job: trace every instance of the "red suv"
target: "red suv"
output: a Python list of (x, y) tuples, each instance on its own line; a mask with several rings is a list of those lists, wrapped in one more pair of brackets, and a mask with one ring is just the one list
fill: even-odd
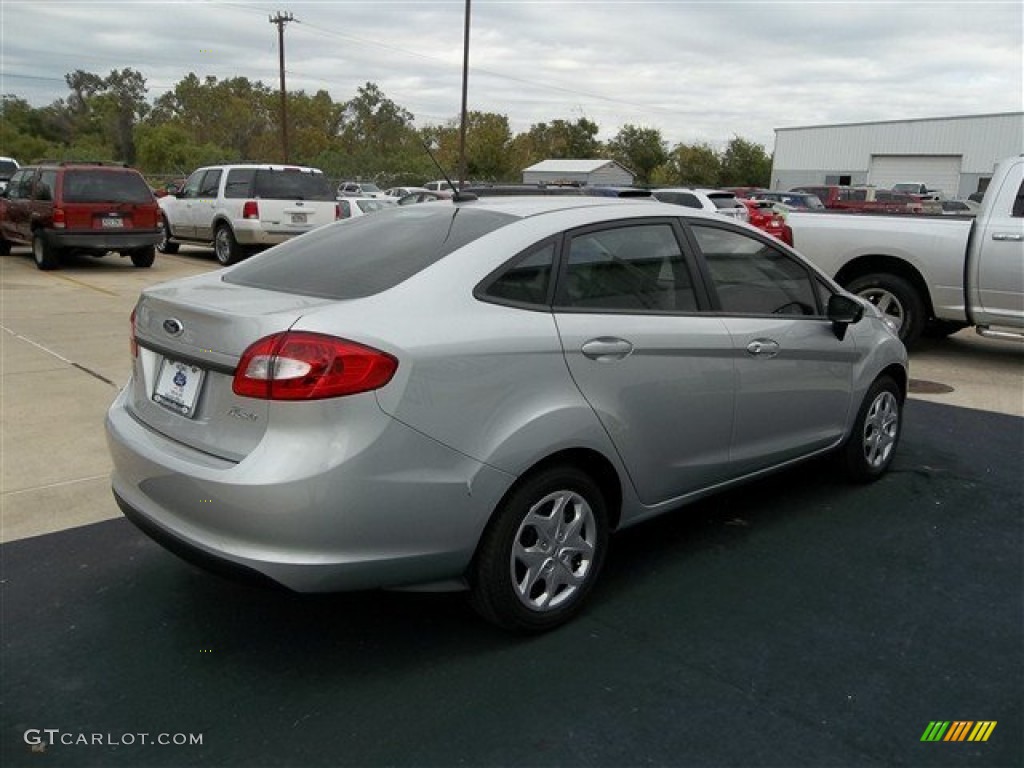
[(99, 257), (113, 250), (129, 258), (136, 267), (151, 267), (155, 257), (155, 245), (163, 239), (159, 223), (159, 208), (151, 189), (138, 171), (122, 165), (103, 163), (63, 162), (24, 166), (15, 172), (0, 199), (0, 254), (8, 254), (12, 244), (31, 245), (37, 268), (46, 270), (58, 268), (62, 253), (79, 250)]

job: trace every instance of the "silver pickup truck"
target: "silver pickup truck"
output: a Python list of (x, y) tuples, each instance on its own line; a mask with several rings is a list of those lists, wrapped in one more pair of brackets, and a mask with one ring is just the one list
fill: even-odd
[(1024, 339), (1024, 155), (1006, 159), (998, 164), (976, 217), (935, 217), (915, 215), (792, 213), (786, 218), (794, 247), (850, 291), (870, 300), (886, 314), (909, 346), (923, 334), (943, 336), (973, 325), (981, 336)]

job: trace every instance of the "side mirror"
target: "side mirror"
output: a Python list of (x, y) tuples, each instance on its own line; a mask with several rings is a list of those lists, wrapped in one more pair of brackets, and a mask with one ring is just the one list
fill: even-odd
[(844, 338), (849, 325), (859, 322), (863, 317), (865, 311), (863, 306), (858, 300), (839, 294), (833, 294), (829, 299), (827, 309), (827, 317), (833, 324), (834, 333), (841, 342)]

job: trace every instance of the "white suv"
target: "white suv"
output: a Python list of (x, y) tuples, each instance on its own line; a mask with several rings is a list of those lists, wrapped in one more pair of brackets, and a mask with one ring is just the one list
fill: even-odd
[(317, 168), (264, 164), (204, 166), (191, 174), (177, 195), (168, 195), (159, 199), (164, 237), (158, 248), (163, 253), (175, 253), (181, 243), (213, 244), (216, 257), (221, 264), (231, 264), (256, 251), (279, 243), (338, 219), (338, 208), (334, 193), (325, 175)]
[(652, 190), (652, 195), (660, 201), (718, 213), (736, 220), (749, 222), (749, 213), (747, 208), (733, 193), (721, 190), (694, 188), (667, 188)]

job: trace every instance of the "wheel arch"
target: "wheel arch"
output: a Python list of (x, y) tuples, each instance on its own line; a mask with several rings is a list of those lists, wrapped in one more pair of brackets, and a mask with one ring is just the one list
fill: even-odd
[(934, 309), (931, 295), (927, 282), (918, 270), (905, 260), (896, 257), (880, 254), (859, 256), (844, 265), (835, 276), (835, 280), (844, 288), (856, 279), (871, 274), (879, 273), (895, 275), (909, 282), (918, 293), (924, 303), (926, 312), (926, 319), (934, 318)]

